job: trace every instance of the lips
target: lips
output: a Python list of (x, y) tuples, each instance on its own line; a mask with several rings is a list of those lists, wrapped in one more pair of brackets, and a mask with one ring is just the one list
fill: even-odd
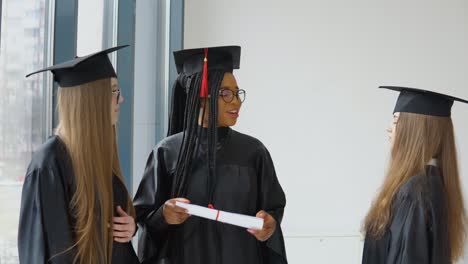
[(231, 116), (232, 117), (236, 117), (236, 119), (239, 115), (239, 110), (230, 110), (232, 111), (227, 111), (227, 114)]

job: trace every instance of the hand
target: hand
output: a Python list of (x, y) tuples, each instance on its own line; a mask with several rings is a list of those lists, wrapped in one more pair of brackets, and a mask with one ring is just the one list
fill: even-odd
[(119, 217), (113, 217), (113, 231), (114, 241), (122, 243), (126, 243), (130, 241), (135, 233), (136, 227), (135, 221), (133, 217), (129, 215), (119, 206), (117, 208), (117, 212), (119, 215)]
[(263, 229), (259, 230), (256, 230), (248, 229), (246, 230), (258, 239), (256, 240), (263, 241), (261, 242), (268, 240), (273, 234), (276, 228), (276, 220), (269, 214), (262, 210), (256, 214), (256, 217), (263, 218), (264, 220)]
[(164, 206), (163, 207), (163, 216), (167, 223), (172, 225), (181, 224), (185, 222), (190, 215), (188, 214), (186, 209), (176, 206), (176, 201), (189, 204), (191, 202), (187, 199), (183, 198), (174, 198), (165, 202)]

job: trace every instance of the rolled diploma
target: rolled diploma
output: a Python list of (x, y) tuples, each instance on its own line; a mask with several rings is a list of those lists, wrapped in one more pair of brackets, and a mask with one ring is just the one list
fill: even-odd
[(261, 218), (245, 215), (234, 213), (227, 212), (209, 208), (200, 206), (198, 205), (188, 204), (176, 201), (176, 206), (187, 209), (189, 214), (212, 220), (218, 221), (224, 223), (230, 224), (246, 228), (256, 230), (260, 230), (263, 228), (263, 224), (264, 220)]

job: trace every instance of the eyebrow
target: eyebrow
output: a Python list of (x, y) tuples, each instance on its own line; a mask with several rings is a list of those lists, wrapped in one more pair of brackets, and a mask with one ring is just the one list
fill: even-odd
[[(227, 89), (231, 90), (231, 87), (225, 86), (223, 86), (219, 88), (220, 90), (223, 89)], [(235, 87), (234, 88), (234, 89), (239, 90), (239, 87), (237, 86)]]

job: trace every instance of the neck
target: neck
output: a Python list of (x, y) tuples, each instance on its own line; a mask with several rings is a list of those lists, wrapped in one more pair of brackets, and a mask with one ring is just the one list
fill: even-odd
[[(203, 114), (201, 110), (200, 115), (198, 121), (198, 125), (204, 128), (208, 128), (209, 126), (209, 118), (207, 114), (205, 112), (205, 117), (203, 121)], [(224, 127), (220, 125), (219, 126), (219, 122), (217, 125), (218, 129), (220, 127)]]
[[(229, 135), (231, 130), (230, 127), (226, 126), (227, 127), (219, 127), (216, 129), (217, 139), (218, 142), (222, 141)], [(202, 143), (208, 143), (208, 135), (209, 129), (206, 127), (201, 127), (199, 131), (200, 134), (198, 135), (201, 137)]]
[(55, 129), (55, 133), (54, 134), (60, 137), (66, 137), (66, 133), (64, 129), (60, 125)]
[(438, 162), (437, 159), (433, 158), (428, 162), (428, 166), (429, 165), (437, 167), (438, 166)]

